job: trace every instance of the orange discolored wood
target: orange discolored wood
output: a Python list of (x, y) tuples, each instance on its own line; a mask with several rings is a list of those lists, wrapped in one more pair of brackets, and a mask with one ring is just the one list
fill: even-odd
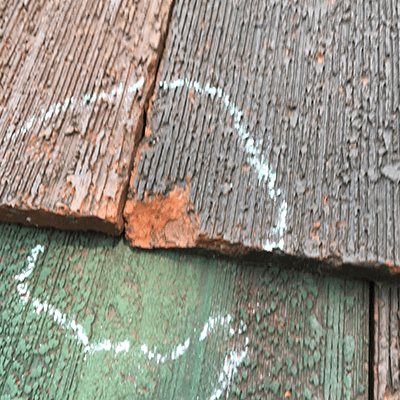
[(199, 231), (198, 222), (195, 216), (190, 217), (189, 212), (190, 206), (189, 195), (189, 191), (176, 186), (169, 194), (167, 198), (162, 195), (155, 195), (153, 199), (147, 198), (143, 200), (128, 200), (125, 208), (124, 215), (127, 222), (126, 235), (127, 238), (133, 246), (145, 248), (162, 247), (191, 247), (195, 246)]

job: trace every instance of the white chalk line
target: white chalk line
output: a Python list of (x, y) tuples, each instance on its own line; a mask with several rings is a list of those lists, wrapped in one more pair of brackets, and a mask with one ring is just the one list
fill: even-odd
[[(208, 82), (203, 88), (198, 81), (191, 80), (187, 79), (177, 79), (169, 83), (166, 81), (160, 81), (160, 88), (165, 91), (185, 87), (188, 89), (193, 89), (198, 94), (211, 96), (213, 99), (216, 95), (222, 101), (224, 106), (234, 118), (234, 128), (237, 130), (241, 144), (244, 145), (244, 149), (248, 156), (247, 161), (254, 169), (257, 173), (259, 183), (266, 181), (269, 197), (276, 202), (277, 197), (281, 195), (280, 188), (275, 192), (276, 174), (270, 171), (267, 161), (262, 153), (262, 142), (258, 143), (252, 138), (244, 125), (240, 123), (244, 112), (238, 108), (236, 104), (230, 100), (230, 96), (224, 93), (222, 88), (210, 86)], [(272, 235), (278, 235), (280, 239), (276, 242), (267, 240), (263, 247), (264, 250), (271, 251), (276, 248), (283, 250), (284, 244), (283, 235), (287, 228), (286, 224), (286, 220), (288, 209), (286, 200), (282, 200), (279, 210), (279, 218), (276, 226), (271, 229)]]
[[(262, 143), (256, 143), (249, 133), (244, 125), (240, 123), (244, 112), (238, 108), (236, 104), (230, 100), (230, 96), (224, 93), (222, 88), (210, 86), (208, 82), (203, 89), (198, 81), (191, 80), (185, 79), (177, 79), (169, 83), (165, 81), (160, 81), (160, 88), (164, 90), (175, 90), (181, 87), (193, 88), (196, 93), (220, 98), (225, 107), (234, 118), (234, 127), (238, 133), (240, 141), (245, 151), (248, 155), (247, 160), (257, 173), (259, 183), (265, 180), (267, 184), (268, 193), (271, 200), (277, 201), (277, 197), (281, 195), (280, 189), (275, 190), (276, 174), (271, 171), (262, 152)], [(73, 96), (65, 99), (63, 103), (57, 103), (52, 105), (47, 109), (42, 109), (40, 113), (40, 117), (34, 115), (19, 129), (14, 132), (10, 127), (3, 141), (12, 136), (13, 140), (20, 134), (23, 134), (30, 130), (37, 119), (41, 122), (47, 121), (55, 115), (56, 116), (62, 111), (64, 112), (69, 109), (73, 110), (78, 101)], [(277, 225), (271, 229), (271, 235), (277, 235), (280, 239), (276, 242), (267, 240), (263, 247), (264, 250), (271, 251), (276, 248), (283, 250), (284, 243), (283, 236), (287, 228), (286, 223), (288, 208), (286, 201), (282, 200), (279, 210), (279, 215)], [(124, 86), (121, 82), (116, 89), (115, 87), (110, 94), (103, 91), (99, 94), (83, 94), (79, 103), (81, 107), (87, 106), (101, 100), (111, 102), (122, 95)], [(127, 89), (128, 97), (128, 101), (144, 84), (144, 79), (143, 77)]]
[[(72, 111), (78, 104), (80, 107), (91, 106), (97, 101), (103, 100), (110, 103), (121, 97), (124, 89), (124, 84), (120, 83), (118, 87), (113, 89), (111, 93), (107, 93), (103, 90), (100, 94), (92, 93), (94, 94), (83, 94), (80, 100), (77, 100), (74, 96), (68, 97), (62, 102), (55, 103), (51, 105), (46, 109), (42, 109), (38, 115), (34, 114), (22, 125), (22, 127), (14, 131), (14, 129), (10, 127), (8, 128), (7, 133), (3, 139), (3, 143), (7, 139), (15, 140), (19, 135), (23, 135), (31, 129), (36, 120), (42, 123), (47, 121), (53, 117), (58, 115), (62, 112), (66, 112), (68, 109)], [(127, 101), (132, 100), (134, 93), (140, 89), (144, 84), (144, 79), (143, 77), (138, 81), (127, 89), (128, 96)]]
[[(76, 323), (76, 316), (70, 317), (67, 314), (63, 313), (47, 302), (34, 297), (32, 303), (34, 312), (39, 315), (43, 312), (49, 316), (53, 317), (53, 320), (65, 330), (72, 330), (75, 334), (75, 338), (84, 345), (84, 352), (94, 353), (100, 351), (109, 351), (113, 349), (117, 355), (120, 352), (128, 352), (130, 347), (130, 342), (127, 340), (117, 343), (113, 343), (108, 339), (102, 341), (98, 343), (89, 344), (89, 338), (82, 325)], [(25, 307), (30, 298), (30, 293), (27, 280), (34, 270), (39, 253), (43, 253), (45, 249), (44, 246), (38, 245), (31, 250), (31, 255), (27, 257), (28, 265), (21, 273), (14, 276), (14, 280), (20, 282), (17, 286), (18, 296)], [(156, 346), (153, 351), (149, 351), (148, 346), (145, 344), (140, 347), (141, 354), (146, 355), (149, 360), (155, 358), (157, 362), (163, 363), (170, 359), (175, 360), (182, 356), (187, 350), (190, 344), (190, 337), (182, 344), (178, 344), (169, 354), (163, 355), (156, 353)]]
[[(130, 349), (130, 343), (128, 339), (117, 343), (112, 343), (110, 339), (106, 339), (96, 343), (89, 343), (89, 338), (82, 325), (76, 323), (76, 316), (70, 317), (67, 314), (60, 311), (46, 301), (41, 301), (37, 298), (32, 298), (33, 311), (38, 315), (44, 313), (53, 318), (54, 322), (66, 331), (70, 330), (74, 332), (76, 340), (84, 345), (83, 351), (86, 359), (86, 353), (91, 354), (102, 351), (114, 351), (115, 357), (119, 352), (128, 353)], [(246, 357), (249, 343), (249, 339), (246, 336), (244, 350), (233, 349), (224, 359), (224, 363), (218, 377), (217, 387), (209, 398), (211, 400), (215, 400), (220, 398), (231, 382), (234, 374), (242, 361)], [(21, 301), (25, 307), (30, 298), (30, 291), (26, 289), (28, 284), (27, 280), (34, 270), (39, 253), (44, 253), (45, 249), (43, 245), (38, 245), (31, 250), (31, 254), (27, 257), (28, 265), (21, 273), (14, 276), (15, 281), (22, 282), (17, 285), (17, 291)], [(151, 351), (146, 343), (142, 345), (134, 351), (138, 352), (140, 357), (145, 356), (150, 362), (153, 358), (157, 364), (167, 362), (168, 360), (175, 361), (185, 354), (190, 346), (191, 341), (188, 337), (184, 342), (175, 346), (173, 350), (168, 353), (163, 355), (157, 352), (156, 346)], [(198, 340), (203, 341), (209, 337), (219, 326), (228, 329), (233, 320), (232, 315), (228, 314), (225, 316), (210, 316), (200, 333)], [(230, 328), (228, 332), (230, 337), (235, 335), (234, 329)], [(240, 327), (238, 334), (242, 334)]]
[[(217, 386), (213, 391), (208, 400), (215, 400), (220, 398), (229, 387), (233, 377), (236, 372), (238, 367), (247, 355), (249, 342), (249, 338), (246, 336), (245, 341), (244, 350), (234, 349), (230, 350), (229, 354), (225, 356), (224, 363), (220, 372), (219, 371)], [(201, 333), (200, 338), (201, 342), (203, 340), (219, 325), (228, 328), (233, 319), (230, 314), (224, 317), (219, 316), (214, 318), (210, 316)], [(230, 327), (229, 332), (229, 337), (233, 337), (236, 333), (234, 329)], [(240, 328), (239, 328), (239, 336), (242, 332)], [(242, 320), (240, 324), (244, 324)]]

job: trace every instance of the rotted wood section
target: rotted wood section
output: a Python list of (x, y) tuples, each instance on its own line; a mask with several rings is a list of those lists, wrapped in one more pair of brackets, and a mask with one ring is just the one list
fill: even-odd
[(163, 46), (173, 0), (150, 0), (18, 1), (0, 1), (0, 220), (72, 229), (93, 229), (117, 235), (124, 229), (122, 213), (136, 146), (142, 135), (144, 110), (154, 86), (155, 76)]
[(176, 0), (168, 42), (154, 98), (151, 104), (145, 138), (140, 146), (130, 185), (125, 213), (127, 238), (132, 245), (146, 247), (208, 247), (231, 253), (278, 250), (288, 254), (329, 261), (333, 266), (352, 264), (360, 265), (366, 274), (380, 265), (379, 274), (397, 274), (400, 270), (400, 191), (399, 34), (399, 8), (391, 1), (273, 1), (215, 0), (207, 2)]
[(300, 271), (306, 267), (298, 264), (295, 269), (284, 269), (279, 263), (247, 264), (222, 258), (162, 250), (150, 252), (131, 248), (123, 239), (110, 238), (104, 235), (30, 228), (0, 223), (0, 397), (26, 399), (112, 399), (116, 398), (167, 399), (263, 399), (278, 400), (349, 399), (368, 400), (368, 331), (369, 325), (368, 284), (360, 281), (324, 277)]

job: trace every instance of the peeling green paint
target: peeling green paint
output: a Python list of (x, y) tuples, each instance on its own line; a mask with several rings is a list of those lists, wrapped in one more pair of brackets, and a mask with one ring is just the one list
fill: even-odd
[[(312, 398), (325, 399), (341, 389), (344, 396), (360, 392), (367, 384), (367, 377), (358, 364), (365, 355), (362, 344), (366, 341), (364, 323), (368, 316), (368, 308), (359, 309), (362, 302), (356, 299), (369, 291), (364, 284), (347, 285), (342, 281), (265, 266), (254, 266), (201, 256), (194, 256), (164, 251), (150, 252), (131, 249), (124, 241), (95, 234), (71, 233), (20, 227), (4, 224), (0, 236), (0, 395), (18, 398), (87, 399), (118, 398), (168, 399), (183, 398), (215, 399), (235, 396), (239, 398), (282, 398), (286, 390), (292, 390), (292, 398), (299, 398), (307, 381)], [(15, 278), (26, 270), (37, 246), (43, 246), (43, 252), (38, 250), (32, 271), (18, 290)], [(355, 327), (344, 331), (344, 311), (349, 303), (354, 298), (354, 305), (349, 311)], [(347, 377), (346, 384), (340, 389), (337, 376)], [(340, 356), (346, 365), (342, 372)]]
[[(270, 393), (269, 398), (279, 398), (283, 396), (282, 390), (288, 390), (291, 380), (299, 380), (299, 389), (292, 396), (304, 398), (304, 379), (312, 385), (308, 389), (310, 399), (335, 398), (345, 389), (339, 386), (340, 376), (344, 376), (340, 363), (345, 351), (339, 343), (344, 343), (344, 314), (346, 298), (362, 296), (363, 300), (368, 296), (367, 286), (354, 286), (350, 288), (341, 280), (311, 276), (306, 276), (294, 282), (290, 276), (280, 279), (279, 273), (274, 270), (265, 269), (261, 277), (252, 281), (261, 281), (261, 285), (246, 286), (246, 290), (238, 291), (237, 297), (241, 306), (246, 305), (246, 311), (241, 311), (240, 316), (246, 319), (246, 333), (249, 337), (251, 346), (254, 350), (253, 355), (257, 358), (259, 353), (258, 349), (263, 348), (263, 356), (257, 359), (258, 364), (265, 365), (266, 378), (261, 380), (249, 368), (245, 371), (246, 380), (242, 379), (239, 385), (242, 393), (247, 393), (252, 381), (260, 389)], [(276, 389), (277, 382), (285, 382), (285, 386)], [(356, 307), (363, 307), (363, 301), (353, 303)], [(367, 375), (363, 372), (358, 379), (367, 380)], [(356, 333), (365, 339), (366, 330)], [(343, 295), (343, 287), (352, 295)], [(266, 334), (265, 340), (260, 333), (264, 330)], [(360, 373), (352, 367), (352, 374)], [(269, 282), (269, 287), (265, 287), (265, 282)], [(358, 349), (363, 345), (358, 341)], [(287, 295), (280, 295), (285, 290)], [(352, 393), (357, 394), (352, 386)], [(368, 356), (364, 350), (364, 357)], [(240, 368), (247, 368), (244, 364)], [(264, 311), (258, 311), (264, 307)], [(300, 389), (302, 396), (298, 393)], [(271, 386), (276, 392), (272, 391)]]

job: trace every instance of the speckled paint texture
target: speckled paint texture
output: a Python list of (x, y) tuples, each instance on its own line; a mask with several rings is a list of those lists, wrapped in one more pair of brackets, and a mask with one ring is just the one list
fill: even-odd
[(368, 383), (368, 284), (299, 273), (296, 269), (288, 270), (277, 264), (245, 264), (214, 257), (163, 251), (151, 252), (133, 249), (121, 239), (108, 238), (99, 234), (83, 234), (31, 228), (2, 224), (0, 230), (0, 399), (18, 398), (23, 399), (190, 399), (211, 400), (232, 398), (247, 399), (366, 399)]

